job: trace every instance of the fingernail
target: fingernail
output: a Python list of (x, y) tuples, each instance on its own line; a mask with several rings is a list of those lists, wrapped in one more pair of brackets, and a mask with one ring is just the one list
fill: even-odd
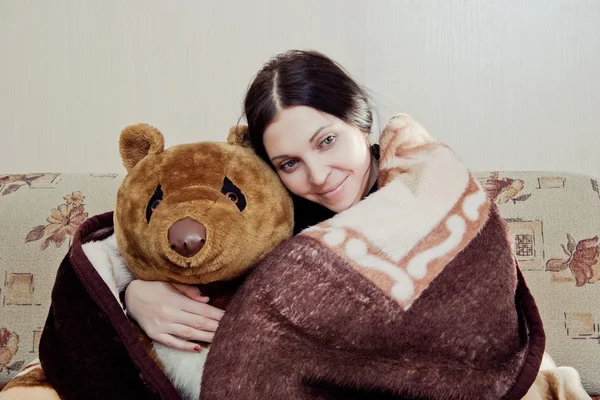
[(195, 346), (197, 347), (194, 347), (194, 351), (199, 352), (200, 352), (201, 348), (199, 346)]

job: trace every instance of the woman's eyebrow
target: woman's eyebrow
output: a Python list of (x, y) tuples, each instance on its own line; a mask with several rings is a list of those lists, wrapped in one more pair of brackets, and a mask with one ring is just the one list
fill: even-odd
[(317, 130), (311, 137), (309, 140), (309, 143), (312, 143), (315, 138), (322, 130), (332, 126), (334, 124), (328, 124), (330, 125), (322, 126), (319, 128)]
[(271, 161), (274, 161), (281, 158), (287, 158), (290, 156), (286, 154), (282, 155), (281, 155), (271, 158)]

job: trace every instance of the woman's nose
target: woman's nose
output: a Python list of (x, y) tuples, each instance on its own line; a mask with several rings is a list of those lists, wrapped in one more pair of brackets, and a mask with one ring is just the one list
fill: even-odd
[(308, 167), (309, 171), (309, 180), (312, 185), (318, 186), (322, 186), (325, 182), (330, 171), (329, 167), (322, 165), (317, 164), (319, 163), (314, 163)]

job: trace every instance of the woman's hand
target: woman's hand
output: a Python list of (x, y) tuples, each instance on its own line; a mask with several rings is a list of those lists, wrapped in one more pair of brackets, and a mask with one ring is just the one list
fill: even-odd
[(202, 295), (197, 287), (189, 285), (160, 282), (134, 280), (128, 286), (125, 293), (125, 301), (127, 312), (140, 326), (145, 333), (153, 340), (173, 348), (188, 351), (200, 351), (201, 346), (187, 340), (211, 342), (224, 311), (208, 304), (209, 298)]

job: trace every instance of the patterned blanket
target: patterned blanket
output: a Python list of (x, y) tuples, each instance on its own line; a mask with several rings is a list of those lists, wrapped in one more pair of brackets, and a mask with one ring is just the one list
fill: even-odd
[(316, 226), (309, 228), (271, 253), (245, 283), (221, 323), (208, 356), (202, 386), (201, 399), (394, 399), (522, 399), (534, 382), (543, 357), (545, 338), (540, 316), (515, 259), (507, 226), (474, 177), (449, 148), (436, 140), (406, 114), (394, 117), (381, 135), (379, 190), (353, 207)]

